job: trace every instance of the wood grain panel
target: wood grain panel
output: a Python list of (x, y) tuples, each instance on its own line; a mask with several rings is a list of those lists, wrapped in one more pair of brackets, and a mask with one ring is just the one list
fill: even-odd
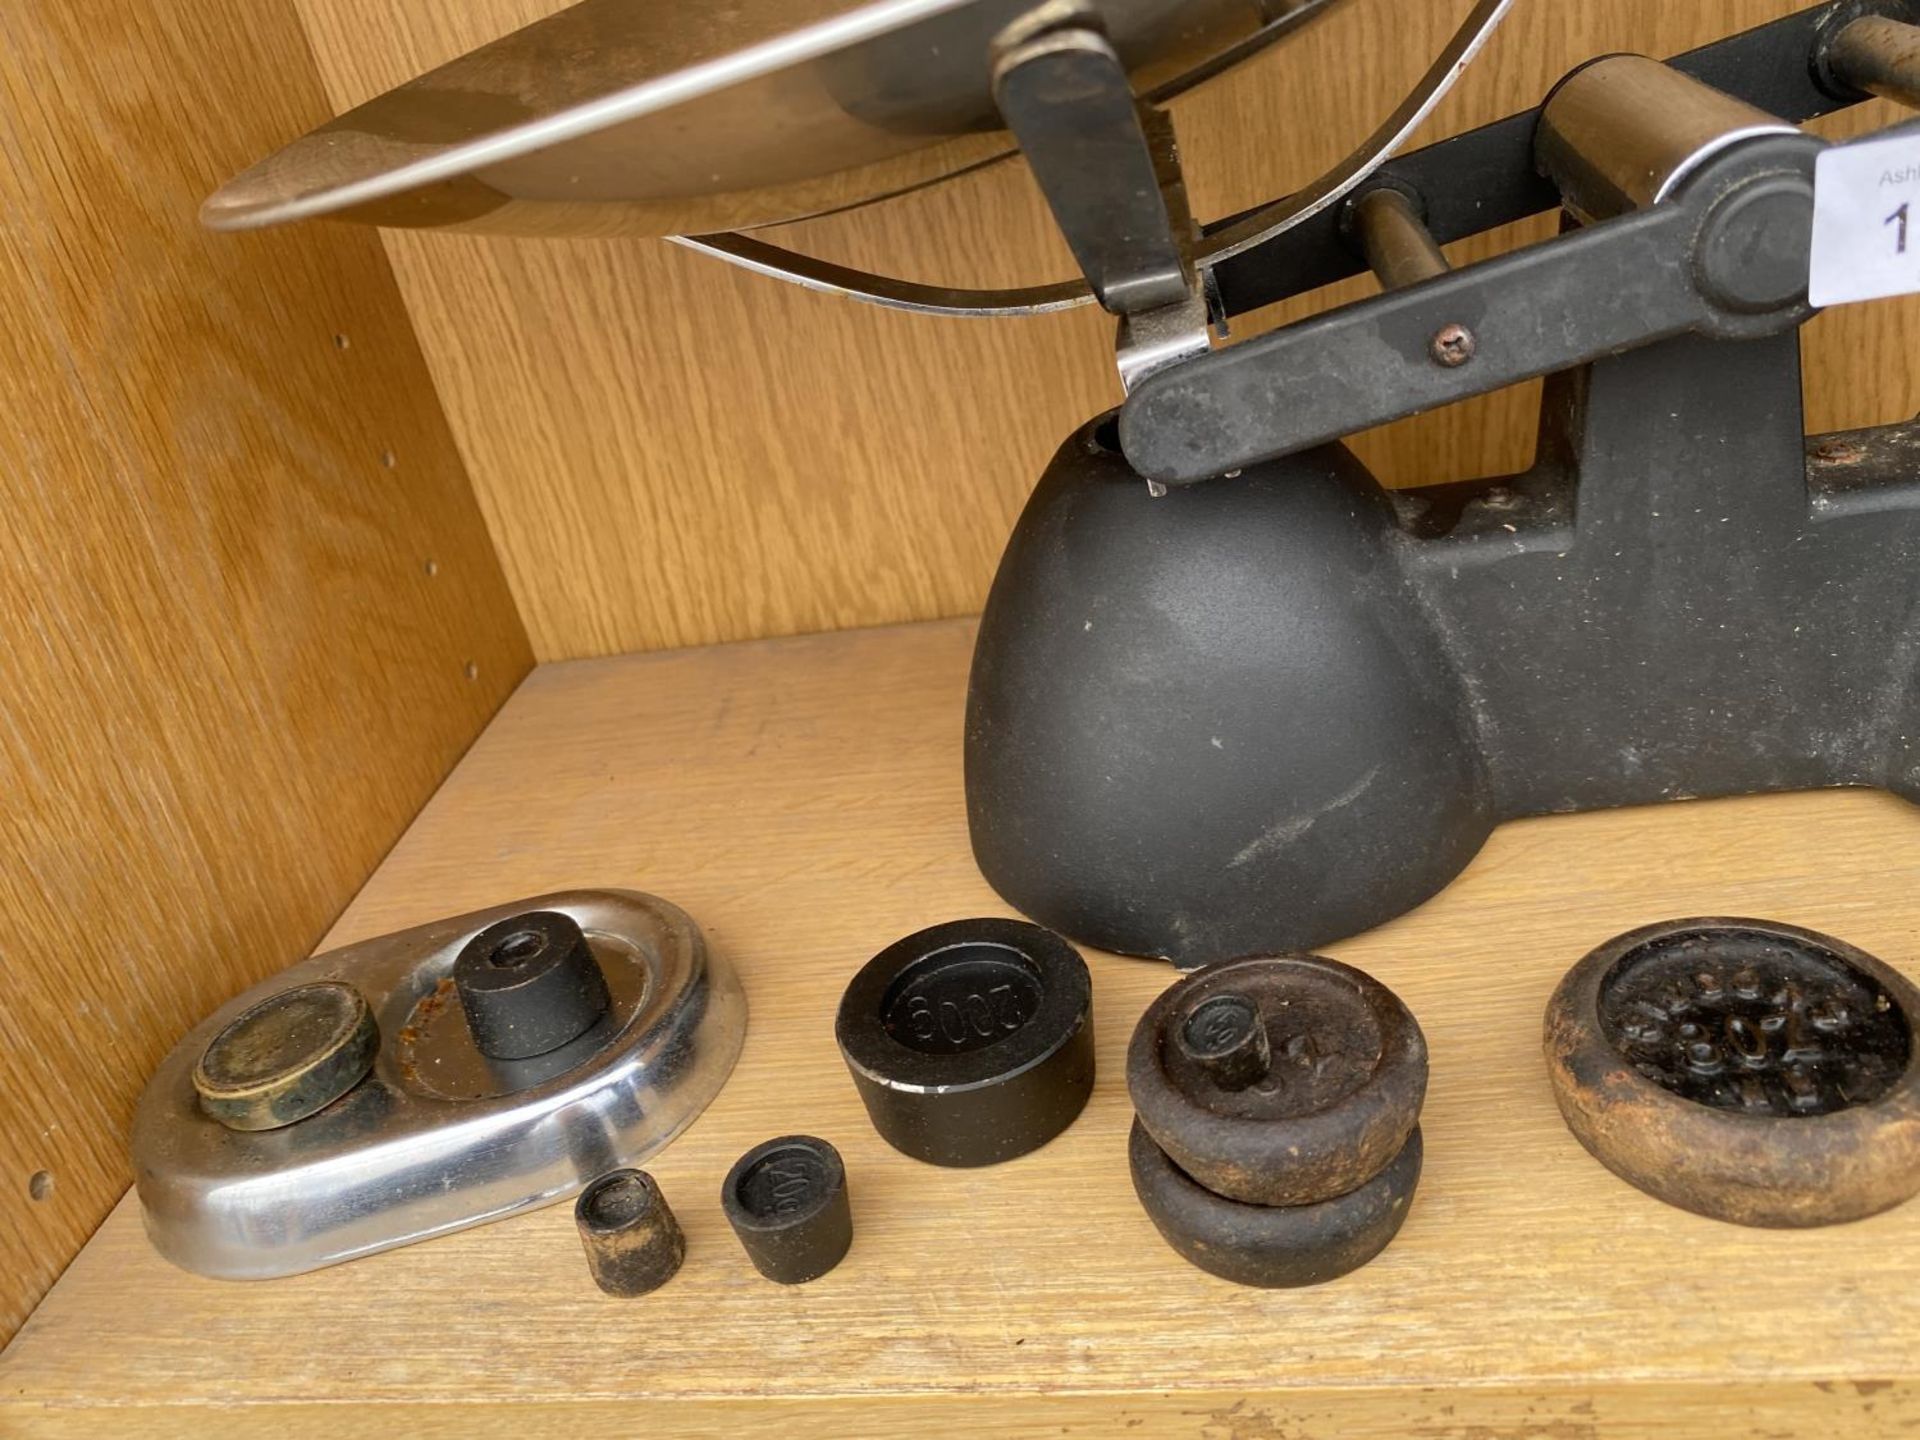
[[(542, 667), (519, 689), (328, 937), (340, 944), (470, 908), (584, 883), (650, 889), (686, 907), (742, 975), (751, 1014), (740, 1064), (710, 1109), (649, 1164), (688, 1236), (687, 1262), (668, 1286), (639, 1301), (606, 1300), (591, 1284), (567, 1204), (305, 1276), (247, 1284), (196, 1279), (158, 1258), (129, 1198), (74, 1263), (0, 1364), (0, 1430), (27, 1436), (516, 1436), (614, 1433), (642, 1418), (647, 1436), (1149, 1435), (1477, 1440), (1512, 1437), (1896, 1435), (1920, 1422), (1920, 1200), (1858, 1223), (1796, 1233), (1745, 1229), (1668, 1208), (1616, 1178), (1583, 1150), (1558, 1117), (1541, 1056), (1541, 1013), (1562, 972), (1593, 945), (1630, 926), (1687, 914), (1759, 914), (1819, 927), (1920, 975), (1920, 813), (1883, 793), (1845, 791), (1685, 803), (1503, 825), (1458, 881), (1413, 913), (1331, 949), (1394, 987), (1417, 1016), (1430, 1046), (1425, 1168), (1403, 1232), (1376, 1261), (1338, 1282), (1293, 1292), (1245, 1290), (1191, 1269), (1163, 1244), (1135, 1199), (1127, 1174), (1124, 1052), (1141, 1010), (1174, 976), (1168, 965), (1090, 953), (1097, 1077), (1086, 1111), (1053, 1143), (1003, 1165), (960, 1171), (919, 1164), (891, 1150), (870, 1125), (833, 1042), (834, 1008), (854, 968), (901, 934), (957, 916), (1006, 912), (970, 860), (962, 805), (961, 712), (972, 626), (944, 623)], [(718, 1189), (731, 1162), (755, 1142), (796, 1130), (825, 1136), (845, 1155), (857, 1234), (844, 1264), (805, 1287), (772, 1286), (756, 1275), (722, 1217)]]
[[(387, 245), (538, 655), (557, 658), (968, 612), (979, 607), (1007, 530), (1046, 458), (1071, 427), (1118, 398), (1108, 321), (1093, 313), (994, 322), (902, 316), (792, 290), (651, 241), (537, 242), (396, 233)], [(1352, 0), (1343, 12), (1216, 84), (1181, 113), (1197, 213), (1218, 215), (1292, 189), (1336, 159), (1388, 109), (1468, 7), (1468, 0)], [(1067, 274), (1071, 267), (1022, 168), (1007, 165), (868, 210), (770, 231), (826, 257), (929, 279), (992, 284)], [(1796, 0), (1519, 0), (1504, 30), (1421, 137), (1429, 140), (1533, 104), (1575, 62), (1615, 49), (1667, 54), (1799, 8)], [(298, 0), (335, 107), (344, 108), (565, 4), (565, 0)], [(1920, 407), (1920, 362), (1907, 342), (1920, 304), (1857, 306), (1816, 322), (1809, 335), (1809, 416), (1816, 429), (1904, 416)], [(1392, 484), (1516, 470), (1532, 452), (1537, 387), (1526, 386), (1360, 436), (1356, 448)], [(1367, 290), (1358, 283), (1278, 309), (1249, 330)], [(1489, 252), (1481, 240), (1460, 247), (1460, 258)]]
[(194, 214), (206, 189), (279, 137), (327, 113), (296, 16), (283, 5), (26, 0), (0, 9), (0, 652), (0, 1339), (12, 1330), (127, 1184), (126, 1126), (143, 1077), (182, 1030), (225, 996), (306, 952), (529, 665), (528, 649), (382, 251), (372, 235), (312, 230), (236, 240), (202, 235)]

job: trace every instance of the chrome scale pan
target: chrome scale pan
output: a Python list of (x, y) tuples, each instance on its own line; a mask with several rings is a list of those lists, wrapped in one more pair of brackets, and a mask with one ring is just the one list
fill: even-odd
[[(352, 109), (239, 175), (206, 201), (201, 219), (214, 230), (243, 230), (323, 217), (380, 226), (542, 236), (662, 236), (773, 278), (894, 308), (963, 315), (1030, 314), (1088, 304), (1095, 298), (1081, 278), (1004, 290), (953, 289), (847, 269), (739, 233), (875, 202), (1016, 154), (993, 101), (993, 42), (1012, 24), (1045, 12), (1094, 10), (1138, 97), (1163, 108), (1236, 63), (1299, 30), (1345, 0), (997, 0), (735, 0), (583, 0)], [(1201, 270), (1262, 243), (1339, 201), (1392, 154), (1432, 111), (1503, 19), (1513, 0), (1476, 0), (1455, 34), (1392, 112), (1340, 163), (1296, 192), (1205, 231), (1192, 255)]]
[[(215, 230), (247, 229), (325, 216), (377, 225), (555, 236), (676, 235), (756, 228), (878, 200), (1013, 153), (990, 96), (992, 38), (1035, 0), (893, 0), (849, 5), (843, 0), (584, 0), (356, 107), (236, 177), (205, 204), (202, 219)], [(1253, 0), (1102, 0), (1098, 10), (1142, 91), (1189, 85), (1260, 43), (1290, 31), (1329, 0), (1287, 7)]]

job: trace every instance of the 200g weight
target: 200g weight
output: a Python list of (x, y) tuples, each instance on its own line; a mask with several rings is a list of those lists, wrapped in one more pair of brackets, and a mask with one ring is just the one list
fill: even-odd
[(880, 952), (848, 984), (836, 1020), (836, 1039), (875, 1127), (899, 1151), (931, 1163), (960, 1167), (990, 1164), (1031, 1151), (1062, 1131), (1079, 1114), (1091, 1089), (1094, 1069), (1088, 971), (1078, 952), (1051, 931), (1021, 921), (985, 918), (948, 922), (906, 937)]

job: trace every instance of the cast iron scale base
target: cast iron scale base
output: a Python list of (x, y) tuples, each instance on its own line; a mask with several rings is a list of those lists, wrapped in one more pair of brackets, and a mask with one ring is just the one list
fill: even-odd
[[(945, 314), (1026, 315), (1097, 302), (1116, 316), (1125, 405), (1064, 445), (1013, 534), (980, 631), (968, 716), (966, 796), (980, 868), (1011, 904), (1075, 939), (1184, 964), (1315, 946), (1395, 916), (1447, 884), (1503, 818), (1688, 797), (1839, 784), (1916, 793), (1916, 431), (1904, 426), (1803, 440), (1796, 331), (1806, 318), (1815, 139), (1797, 126), (1876, 94), (1920, 106), (1920, 0), (1832, 0), (1670, 60), (1603, 56), (1565, 78), (1541, 107), (1394, 159), (1513, 4), (1476, 0), (1422, 79), (1347, 159), (1294, 194), (1202, 226), (1189, 216), (1169, 105), (1242, 57), (1299, 31), (1341, 0), (866, 0), (806, 21), (764, 3), (676, 19), (678, 7), (585, 0), (357, 108), (229, 183), (204, 209), (209, 225), (241, 229), (328, 214), (375, 224), (517, 233), (662, 235), (760, 273), (882, 305)], [(1055, 283), (979, 292), (854, 271), (752, 237), (754, 228), (859, 205), (1018, 151), (1030, 166), (1081, 271)], [(1338, 441), (1373, 424), (1549, 375), (1537, 464), (1506, 481), (1386, 494)], [(1381, 295), (1218, 349), (1224, 319), (1367, 270)], [(1554, 208), (1568, 219), (1555, 239), (1455, 271), (1440, 246)]]
[[(1457, 272), (1435, 267), (1372, 299), (1158, 371), (1060, 449), (1012, 536), (980, 629), (967, 718), (968, 795), (974, 850), (988, 880), (1020, 910), (1085, 942), (1187, 965), (1310, 948), (1400, 915), (1447, 884), (1503, 819), (1700, 796), (1864, 784), (1920, 799), (1920, 424), (1804, 437), (1797, 326), (1804, 321), (1813, 138), (1753, 124), (1652, 195), (1623, 195), (1666, 139), (1676, 160), (1701, 148), (1681, 135), (1702, 71), (1794, 121), (1837, 106), (1845, 91), (1817, 62), (1858, 6), (1820, 7), (1664, 66), (1623, 56), (1578, 70), (1542, 109), (1387, 165), (1373, 180), (1448, 218), (1444, 239), (1506, 221), (1540, 187), (1590, 221), (1546, 243)], [(1536, 373), (1548, 373), (1536, 464), (1509, 479), (1386, 493), (1335, 436)], [(1301, 287), (1337, 277), (1328, 244), (1359, 256), (1330, 226), (1274, 241)], [(1282, 255), (1221, 275), (1223, 293), (1265, 302), (1292, 288)], [(1470, 364), (1444, 365), (1426, 342), (1456, 320), (1478, 341)]]

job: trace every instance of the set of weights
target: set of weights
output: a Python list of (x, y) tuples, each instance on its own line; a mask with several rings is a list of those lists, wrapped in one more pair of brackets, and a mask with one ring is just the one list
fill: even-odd
[(1144, 1208), (1172, 1249), (1203, 1270), (1252, 1287), (1295, 1287), (1329, 1281), (1368, 1262), (1390, 1243), (1405, 1219), (1422, 1167), (1422, 1142), (1417, 1122), (1429, 1071), (1424, 1038), (1415, 1019), (1395, 994), (1357, 969), (1322, 956), (1241, 959), (1197, 971), (1172, 986), (1146, 1010), (1129, 1046), (1127, 1083), (1137, 1112), (1128, 1147), (1132, 1179)]

